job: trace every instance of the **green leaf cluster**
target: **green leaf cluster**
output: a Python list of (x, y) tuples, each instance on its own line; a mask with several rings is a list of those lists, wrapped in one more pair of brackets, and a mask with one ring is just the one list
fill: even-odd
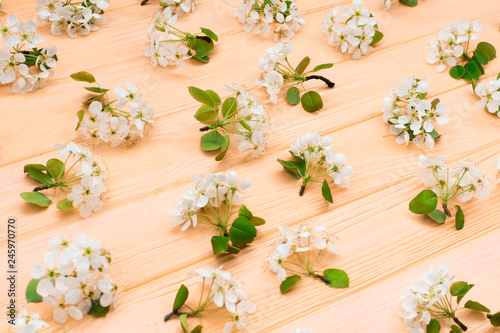
[(485, 72), (483, 66), (488, 64), (492, 60), (496, 57), (496, 50), (494, 46), (489, 43), (485, 42), (479, 42), (475, 49), (472, 53), (472, 57), (466, 54), (463, 55), (467, 62), (463, 65), (457, 65), (451, 68), (449, 73), (452, 78), (458, 79), (462, 79), (470, 81), (478, 80)]
[(186, 45), (190, 50), (188, 54), (194, 58), (204, 63), (208, 63), (210, 59), (207, 54), (214, 49), (214, 42), (218, 41), (218, 37), (212, 30), (205, 28), (201, 28), (201, 33), (194, 35), (187, 34)]
[[(424, 214), (436, 222), (442, 224), (446, 221), (447, 215), (444, 211), (437, 209), (438, 201), (438, 197), (434, 191), (426, 189), (420, 192), (415, 198), (410, 201), (409, 206), (410, 211), (416, 214)], [(455, 205), (455, 226), (457, 230), (461, 230), (464, 226), (465, 219), (464, 214), (460, 206)]]

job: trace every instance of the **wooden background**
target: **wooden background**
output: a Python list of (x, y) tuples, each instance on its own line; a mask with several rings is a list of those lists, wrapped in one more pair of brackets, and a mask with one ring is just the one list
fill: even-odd
[[(52, 326), (44, 332), (181, 332), (177, 319), (163, 324), (162, 317), (169, 311), (179, 284), (195, 285), (195, 280), (184, 276), (198, 265), (219, 264), (240, 278), (259, 308), (251, 317), (247, 332), (290, 332), (292, 328), (314, 328), (314, 332), (405, 332), (403, 321), (398, 317), (400, 297), (430, 264), (450, 261), (457, 278), (477, 285), (468, 296), (500, 312), (500, 192), (496, 186), (496, 162), (499, 156), (500, 120), (475, 106), (478, 99), (467, 82), (453, 79), (425, 62), (429, 38), (458, 19), (480, 20), (485, 26), (479, 38), (500, 48), (500, 4), (498, 0), (424, 0), (414, 9), (395, 2), (390, 12), (385, 12), (377, 0), (365, 0), (365, 5), (374, 13), (385, 36), (370, 56), (356, 61), (329, 48), (319, 28), (326, 12), (337, 5), (350, 5), (349, 1), (300, 0), (298, 6), (308, 21), (293, 39), (294, 49), (289, 58), (294, 64), (308, 54), (314, 64), (334, 62), (335, 66), (323, 73), (337, 83), (331, 91), (318, 82), (307, 83), (319, 89), (326, 107), (313, 115), (280, 99), (278, 105), (268, 105), (272, 124), (267, 155), (256, 160), (244, 156), (232, 145), (225, 159), (219, 163), (199, 149), (200, 125), (193, 117), (198, 105), (187, 93), (189, 84), (223, 93), (224, 84), (245, 84), (253, 91), (260, 72), (256, 62), (274, 42), (270, 34), (245, 33), (234, 12), (240, 0), (203, 0), (195, 13), (182, 17), (176, 27), (194, 32), (200, 26), (212, 29), (221, 37), (208, 65), (189, 60), (187, 68), (152, 68), (143, 51), (146, 46), (146, 31), (149, 21), (160, 8), (156, 0), (141, 8), (138, 0), (113, 0), (106, 14), (109, 20), (100, 30), (84, 37), (52, 36), (48, 25), (40, 28), (45, 45), (58, 45), (60, 62), (47, 88), (25, 95), (12, 94), (10, 87), (0, 87), (2, 124), (2, 139), (0, 143), (1, 214), (2, 218), (1, 258), (6, 258), (6, 217), (18, 217), (19, 290), (21, 295), (30, 279), (29, 265), (41, 262), (48, 240), (55, 235), (83, 233), (107, 243), (115, 257), (110, 272), (122, 282), (121, 304), (103, 319), (91, 317), (61, 325), (52, 321), (49, 306), (31, 303), (30, 309), (39, 311)], [(52, 145), (78, 139), (75, 132), (76, 114), (85, 98), (84, 84), (70, 80), (69, 74), (82, 70), (91, 71), (103, 87), (123, 86), (126, 80), (134, 82), (157, 111), (157, 124), (150, 134), (130, 149), (94, 148), (108, 165), (108, 198), (102, 211), (87, 219), (81, 219), (77, 210), (69, 212), (39, 208), (23, 202), (18, 193), (31, 190), (36, 184), (23, 174), (23, 164), (42, 163), (58, 155)], [(245, 204), (268, 223), (260, 227), (257, 240), (237, 256), (212, 257), (210, 241), (212, 231), (203, 226), (183, 232), (168, 227), (169, 209), (192, 182), (192, 175), (235, 169), (240, 178), (254, 181)], [(451, 221), (442, 226), (408, 212), (408, 203), (422, 188), (417, 160), (419, 154), (443, 154), (450, 163), (465, 157), (474, 160), (491, 176), (492, 195), (485, 201), (474, 200), (463, 205), (467, 226), (458, 232)], [(280, 225), (292, 226), (310, 219), (338, 236), (340, 256), (328, 255), (318, 268), (341, 268), (349, 273), (351, 285), (349, 289), (330, 289), (313, 279), (306, 279), (287, 295), (280, 295), (276, 275), (262, 270)], [(430, 84), (429, 98), (438, 97), (449, 106), (450, 123), (437, 129), (443, 135), (433, 150), (415, 146), (399, 146), (382, 120), (381, 98), (408, 75), (425, 76)], [(333, 137), (333, 147), (344, 153), (355, 172), (348, 190), (334, 189), (334, 204), (326, 204), (317, 185), (310, 185), (303, 197), (297, 196), (300, 184), (275, 161), (288, 156), (288, 146), (309, 130)], [(4, 0), (5, 10), (25, 20), (36, 18), (35, 0)], [(480, 316), (464, 311), (461, 315), (472, 332), (498, 332)], [(486, 66), (482, 82), (495, 78), (500, 70), (499, 57)], [(204, 320), (206, 332), (221, 332), (224, 321)], [(7, 285), (3, 277), (0, 294), (5, 304)], [(256, 92), (264, 101), (264, 91)], [(2, 319), (2, 331), (8, 330)]]

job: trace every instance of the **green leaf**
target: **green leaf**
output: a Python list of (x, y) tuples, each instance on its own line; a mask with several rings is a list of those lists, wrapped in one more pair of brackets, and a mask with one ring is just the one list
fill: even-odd
[(233, 222), (229, 231), (229, 236), (233, 245), (238, 246), (244, 245), (250, 243), (255, 239), (257, 231), (255, 227), (247, 218), (243, 217), (237, 217)]
[(202, 328), (204, 328), (200, 325), (196, 326), (191, 332), (192, 333), (200, 333), (202, 332)]
[(236, 98), (232, 97), (230, 97), (226, 99), (222, 105), (221, 111), (222, 115), (225, 119), (231, 118), (237, 111), (237, 102)]
[(455, 206), (456, 211), (455, 216), (455, 224), (456, 230), (460, 230), (464, 227), (464, 223), (465, 219), (464, 218), (464, 214), (460, 206), (456, 205)]
[(26, 201), (43, 207), (47, 207), (51, 204), (51, 200), (48, 197), (41, 193), (37, 192), (24, 192), (19, 195)]
[(189, 293), (188, 288), (184, 285), (182, 284), (179, 289), (176, 295), (173, 305), (173, 311), (179, 310), (185, 303), (188, 297)]
[(474, 93), (477, 86), (477, 81), (473, 79), (472, 82), (472, 89)]
[(221, 100), (219, 96), (215, 91), (211, 90), (206, 90), (205, 92), (211, 97), (213, 101), (216, 105), (220, 105), (221, 104)]
[(201, 89), (191, 86), (187, 88), (189, 92), (192, 97), (199, 102), (205, 104), (209, 106), (214, 107), (214, 102), (208, 93)]
[(52, 177), (54, 179), (58, 179), (62, 177), (64, 173), (65, 169), (65, 166), (63, 162), (58, 159), (51, 159), (47, 161), (47, 171), (48, 175)]
[(231, 253), (232, 254), (238, 254), (240, 251), (240, 249), (234, 246), (230, 245), (228, 245), (227, 252)]
[(487, 52), (483, 50), (477, 50), (473, 51), (474, 56), (476, 56), (481, 65), (487, 65), (490, 60), (490, 58)]
[(295, 105), (300, 103), (300, 96), (299, 89), (296, 87), (290, 87), (287, 91), (287, 99), (290, 104)]
[(452, 78), (459, 79), (465, 74), (465, 69), (464, 67), (460, 65), (456, 65), (456, 66), (451, 67), (449, 73)]
[(327, 202), (332, 203), (333, 203), (333, 200), (331, 190), (329, 185), (326, 179), (323, 181), (322, 188), (322, 193), (323, 197)]
[(230, 239), (229, 237), (215, 236), (213, 236), (211, 240), (213, 252), (215, 256), (216, 255), (222, 252), (227, 250)]
[(439, 135), (435, 129), (433, 129), (433, 131), (429, 133), (433, 139), (438, 139), (436, 138), (440, 137), (440, 133)]
[(96, 101), (100, 100), (103, 96), (104, 95), (99, 95), (92, 97), (83, 102), (83, 104), (90, 104), (94, 101)]
[(478, 67), (473, 61), (468, 61), (470, 62), (466, 63), (464, 67), (465, 71), (464, 75), (462, 77), (463, 79), (472, 81), (473, 79), (478, 80), (481, 74), (481, 72)]
[(90, 309), (88, 312), (89, 315), (100, 316), (105, 316), (108, 312), (110, 307), (104, 307), (100, 305), (100, 301), (98, 300), (92, 300)]
[(489, 317), (490, 322), (492, 326), (496, 327), (500, 327), (500, 312), (497, 312)]
[(85, 87), (83, 88), (91, 92), (98, 93), (105, 93), (110, 90), (109, 89), (105, 89), (97, 87)]
[(475, 63), (479, 70), (482, 76), (485, 73), (483, 68), (480, 62), (479, 58), (476, 57), (478, 56), (473, 55), (471, 58), (474, 63)]
[(43, 301), (43, 298), (36, 291), (37, 286), (40, 281), (40, 279), (31, 279), (31, 280), (28, 285), (26, 291), (26, 301), (29, 303), (38, 303)]
[(238, 216), (242, 216), (250, 220), (252, 219), (253, 215), (248, 209), (245, 205), (242, 205), (239, 210)]
[(74, 208), (73, 203), (73, 202), (67, 199), (63, 199), (59, 201), (58, 200), (57, 207), (60, 210), (69, 210)]
[(421, 192), (410, 202), (409, 207), (410, 211), (416, 214), (430, 214), (436, 209), (438, 201), (437, 195), (431, 190), (426, 189)]
[(401, 0), (399, 1), (411, 7), (413, 7), (417, 6), (418, 2), (418, 0)]
[(192, 56), (192, 58), (196, 59), (202, 62), (207, 63), (209, 62), (210, 58), (206, 55), (202, 57), (195, 54), (195, 55)]
[(230, 137), (229, 135), (225, 135), (224, 137), (224, 141), (221, 147), (221, 151), (215, 158), (216, 161), (218, 161), (222, 160), (225, 156), (229, 147), (230, 143)]
[(263, 225), (265, 224), (265, 220), (259, 217), (254, 217), (256, 216), (252, 217), (250, 221), (254, 226), (258, 226)]
[(462, 330), (456, 325), (451, 325), (451, 329), (450, 333), (462, 333)]
[(440, 224), (445, 222), (447, 216), (445, 212), (441, 211), (442, 210), (435, 209), (434, 211), (428, 214), (427, 215), (432, 219)]
[(299, 75), (301, 75), (305, 70), (310, 63), (310, 59), (309, 57), (305, 57), (300, 61), (295, 70), (295, 72)]
[(77, 116), (79, 120), (75, 129), (75, 131), (78, 130), (85, 114), (85, 110), (81, 110), (77, 112)]
[(201, 148), (205, 151), (212, 151), (221, 148), (224, 143), (225, 139), (223, 135), (222, 135), (217, 131), (215, 130), (203, 135), (201, 138)]
[(305, 111), (310, 112), (314, 112), (319, 110), (323, 107), (323, 103), (321, 98), (319, 94), (317, 92), (313, 91), (309, 91), (302, 95), (301, 100), (302, 105)]
[(48, 169), (47, 168), (45, 165), (39, 164), (28, 164), (24, 166), (24, 173), (28, 173), (31, 168), (32, 170), (32, 168), (40, 171), (44, 171)]
[(322, 64), (317, 66), (313, 68), (312, 72), (315, 72), (320, 70), (329, 68), (333, 67), (334, 64), (332, 63), (325, 63), (327, 64)]
[(183, 314), (179, 316), (179, 317), (183, 331), (185, 333), (189, 332), (188, 331), (187, 318), (187, 314)]
[(198, 38), (191, 43), (191, 47), (195, 52), (197, 57), (204, 58), (208, 53), (214, 49), (214, 44), (212, 40), (209, 42), (203, 39)]
[[(462, 296), (458, 296), (456, 302), (457, 300), (457, 306), (460, 303), (464, 296), (463, 294)], [(469, 287), (468, 291), (470, 291), (474, 285), (475, 284), (468, 284), (468, 289)]]
[(299, 179), (303, 178), (297, 166), (297, 164), (300, 162), (291, 161), (287, 161), (279, 159), (277, 159), (279, 163), (283, 166), (285, 170), (291, 173), (297, 177)]
[(289, 277), (288, 277), (281, 283), (280, 287), (280, 291), (281, 293), (285, 293), (291, 289), (301, 280), (301, 276), (299, 275), (293, 275)]
[(490, 310), (486, 307), (483, 305), (477, 302), (469, 300), (465, 303), (464, 307), (470, 309), (483, 312), (490, 313)]
[(33, 179), (37, 180), (43, 184), (44, 185), (49, 185), (53, 184), (51, 177), (41, 171), (38, 170), (34, 168), (30, 168), (28, 172), (28, 175)]
[(214, 32), (209, 29), (205, 28), (200, 28), (203, 33), (208, 37), (213, 40), (218, 41), (218, 37)]
[(326, 284), (331, 287), (342, 288), (349, 287), (349, 280), (348, 276), (345, 271), (338, 269), (328, 269), (323, 272), (323, 276), (330, 280), (330, 284)]
[(476, 50), (480, 50), (484, 51), (488, 54), (489, 58), (489, 60), (493, 60), (496, 56), (496, 50), (494, 46), (489, 43), (485, 42), (481, 42), (476, 46)]
[(97, 82), (96, 81), (93, 75), (87, 72), (83, 71), (82, 71), (70, 75), (73, 80), (77, 81), (81, 81), (91, 83)]
[(469, 285), (465, 282), (463, 281), (460, 281), (453, 283), (450, 288), (450, 294), (453, 296), (464, 296), (470, 289)]
[(369, 44), (372, 45), (373, 45), (379, 42), (384, 36), (384, 34), (378, 30), (375, 30), (375, 34), (374, 35), (371, 43)]
[(439, 333), (441, 329), (441, 326), (438, 320), (432, 318), (427, 326), (426, 333)]
[(439, 104), (440, 100), (439, 98), (434, 98), (436, 99), (432, 100), (431, 104), (431, 108), (434, 109), (438, 106), (436, 105)]
[(205, 123), (211, 123), (216, 120), (216, 119), (218, 115), (218, 109), (213, 109), (215, 108), (205, 104), (204, 103), (197, 111), (194, 116), (198, 121)]

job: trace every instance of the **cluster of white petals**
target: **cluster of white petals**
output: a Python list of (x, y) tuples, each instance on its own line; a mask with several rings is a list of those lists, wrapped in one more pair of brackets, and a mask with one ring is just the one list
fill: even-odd
[(475, 40), (480, 37), (478, 32), (482, 30), (483, 24), (477, 21), (470, 23), (467, 19), (457, 21), (455, 24), (451, 24), (445, 29), (441, 30), (437, 37), (432, 37), (430, 41), (431, 48), (430, 48), (426, 59), (429, 64), (437, 64), (437, 71), (440, 72), (444, 71), (448, 65), (453, 67), (453, 66), (457, 65), (457, 58), (461, 57), (464, 53), (464, 45), (472, 40)]
[(39, 313), (35, 313), (31, 314), (26, 312), (21, 312), (16, 315), (15, 322), (15, 327), (17, 327), (16, 333), (35, 333), (44, 327), (49, 327), (49, 325), (44, 321)]
[(199, 4), (199, 0), (162, 0), (162, 6), (166, 6), (166, 7), (171, 9), (172, 13), (178, 16), (179, 17), (183, 16), (185, 14), (194, 12), (196, 8)]
[(474, 91), (477, 95), (481, 97), (481, 99), (478, 103), (478, 107), (483, 108), (490, 113), (495, 114), (500, 117), (500, 79), (494, 79), (496, 80), (491, 80), (487, 83), (487, 87), (480, 83), (477, 84)]
[(408, 331), (411, 333), (425, 333), (427, 324), (431, 321), (431, 314), (428, 309), (444, 297), (445, 297), (449, 289), (449, 283), (454, 277), (449, 275), (450, 263), (447, 262), (441, 265), (431, 265), (428, 270), (423, 273), (421, 280), (412, 284), (406, 295), (401, 297), (403, 311), (399, 314), (404, 320)]
[(292, 38), (299, 29), (301, 24), (307, 23), (296, 6), (297, 0), (272, 0), (268, 1), (252, 0), (242, 0), (240, 6), (237, 10), (237, 16), (239, 20), (244, 26), (246, 32), (254, 31), (257, 35), (263, 32), (270, 32), (272, 25), (274, 39), (276, 42), (280, 41), (285, 43), (291, 40)]
[(33, 264), (30, 268), (30, 272), (33, 279), (39, 280), (35, 292), (43, 298), (43, 302), (53, 308), (53, 315), (56, 322), (64, 324), (69, 316), (77, 320), (82, 319), (84, 315), (88, 313), (92, 306), (92, 303), (96, 303), (103, 307), (108, 307), (112, 304), (116, 308), (118, 304), (118, 287), (108, 273), (109, 264), (111, 260), (110, 252), (95, 238), (89, 240), (84, 234), (77, 234), (74, 244), (60, 236), (53, 237), (49, 242), (50, 247), (43, 257), (43, 264)]
[(425, 143), (426, 147), (430, 149), (434, 146), (434, 138), (437, 134), (434, 129), (434, 122), (440, 125), (444, 125), (449, 122), (449, 118), (446, 112), (447, 108), (445, 104), (441, 102), (431, 102), (425, 99), (429, 88), (429, 84), (424, 78), (420, 79), (413, 77), (407, 77), (396, 87), (391, 92), (388, 96), (384, 97), (382, 101), (384, 105), (382, 109), (384, 122), (390, 125), (390, 133), (397, 136), (396, 143), (408, 145), (411, 140), (415, 145), (421, 145)]
[(280, 64), (286, 62), (287, 56), (292, 51), (293, 44), (290, 42), (286, 44), (280, 43), (268, 48), (264, 57), (260, 58), (258, 64), (260, 69), (264, 70), (259, 79), (255, 80), (258, 88), (266, 88), (269, 99), (264, 102), (268, 103), (273, 102), (275, 105), (278, 101), (278, 95), (282, 88), (285, 80), (283, 76), (280, 72)]
[[(21, 21), (17, 22), (17, 16), (12, 13), (7, 19), (5, 24), (0, 26), (0, 38), (3, 38), (6, 49), (0, 49), (0, 84), (13, 84), (12, 89), (14, 93), (27, 93), (45, 87), (47, 83), (47, 79), (54, 74), (53, 70), (57, 65), (57, 47), (51, 46), (40, 49), (39, 45), (43, 40), (42, 36), (36, 35), (37, 25), (34, 21), (30, 20), (25, 24)], [(35, 66), (39, 69), (36, 73), (31, 70)], [(23, 50), (24, 47), (31, 48), (31, 51)]]
[(111, 0), (88, 0), (80, 2), (53, 0), (37, 0), (38, 8), (38, 20), (42, 23), (51, 23), (51, 32), (55, 35), (59, 35), (66, 33), (71, 37), (76, 37), (80, 35), (86, 35), (99, 29), (98, 25), (102, 25), (106, 23), (107, 19), (104, 15), (104, 10), (107, 9)]

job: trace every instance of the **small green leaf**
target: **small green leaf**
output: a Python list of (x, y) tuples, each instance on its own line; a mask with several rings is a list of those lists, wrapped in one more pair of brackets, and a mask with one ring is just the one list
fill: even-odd
[(85, 114), (85, 110), (81, 110), (77, 112), (77, 116), (79, 120), (75, 129), (75, 131), (79, 129), (82, 121)]
[(466, 63), (464, 67), (465, 71), (464, 75), (462, 77), (463, 79), (472, 81), (473, 79), (478, 80), (481, 74), (481, 72), (478, 67), (473, 61), (468, 61), (470, 62)]
[(450, 333), (462, 333), (462, 330), (456, 325), (451, 325), (451, 329)]
[(250, 220), (252, 219), (253, 215), (248, 209), (245, 205), (242, 205), (239, 210), (238, 216), (242, 216)]
[(489, 56), (487, 52), (483, 50), (476, 50), (474, 51), (473, 52), (474, 56), (476, 56), (479, 61), (481, 65), (487, 65), (490, 60)]
[(232, 97), (230, 97), (226, 99), (222, 105), (221, 111), (222, 115), (225, 119), (231, 118), (237, 111), (237, 102), (236, 98)]
[(43, 298), (36, 291), (38, 284), (41, 281), (38, 279), (31, 279), (31, 280), (28, 285), (26, 291), (26, 301), (29, 303), (38, 303), (43, 301)]
[(300, 96), (299, 89), (296, 87), (290, 87), (287, 91), (287, 99), (290, 104), (295, 105), (300, 103)]
[(108, 312), (110, 307), (104, 307), (100, 305), (100, 301), (98, 300), (92, 300), (90, 309), (88, 312), (89, 315), (100, 316), (105, 316)]
[(301, 276), (297, 275), (293, 275), (289, 277), (288, 277), (281, 283), (280, 287), (280, 291), (282, 294), (285, 293), (291, 289), (301, 280)]
[(44, 185), (49, 185), (53, 184), (51, 177), (41, 171), (38, 170), (34, 168), (30, 168), (28, 174), (31, 178), (37, 180), (43, 184)]
[(224, 137), (224, 141), (221, 147), (221, 151), (215, 158), (216, 161), (218, 161), (222, 160), (225, 156), (229, 147), (230, 143), (230, 137), (229, 135), (225, 135)]
[(207, 41), (203, 39), (198, 38), (191, 43), (191, 47), (195, 52), (197, 57), (204, 58), (208, 53), (214, 49), (214, 44), (213, 40)]
[(192, 56), (192, 58), (196, 59), (202, 62), (207, 63), (209, 62), (210, 58), (206, 55), (202, 57), (195, 54), (195, 55)]
[(440, 224), (445, 222), (447, 216), (445, 212), (441, 211), (442, 210), (435, 209), (434, 211), (428, 214), (427, 215), (432, 219)]
[(349, 280), (348, 276), (345, 271), (338, 269), (328, 269), (323, 272), (323, 276), (330, 280), (330, 284), (326, 284), (331, 287), (342, 288), (349, 287)]
[(176, 295), (173, 305), (173, 311), (179, 310), (185, 303), (188, 297), (189, 293), (188, 288), (184, 285), (182, 284), (179, 289)]
[(485, 72), (484, 71), (484, 69), (481, 64), (479, 58), (477, 56), (473, 55), (471, 58), (474, 63), (475, 63), (479, 70), (482, 76)]
[(319, 94), (317, 92), (313, 91), (309, 91), (302, 95), (301, 100), (302, 105), (305, 111), (310, 112), (314, 112), (319, 110), (323, 107), (323, 103), (321, 98)]
[(32, 168), (40, 171), (44, 171), (48, 169), (47, 168), (45, 165), (39, 164), (28, 164), (24, 166), (24, 173), (28, 173), (31, 168), (32, 170)]
[(481, 42), (476, 46), (476, 50), (480, 50), (484, 51), (488, 54), (489, 58), (489, 60), (493, 60), (496, 56), (496, 50), (494, 46), (489, 43), (485, 42)]
[(97, 87), (85, 87), (83, 88), (91, 92), (98, 93), (105, 93), (110, 90), (109, 89), (105, 89)]
[(492, 326), (496, 327), (500, 327), (500, 312), (497, 312), (489, 317), (490, 322)]
[(474, 93), (477, 86), (477, 81), (473, 79), (472, 82), (472, 89)]
[(243, 217), (237, 217), (233, 222), (229, 231), (229, 236), (233, 245), (238, 246), (244, 245), (250, 243), (255, 239), (257, 231), (255, 227), (247, 218)]
[(228, 252), (232, 254), (238, 254), (240, 251), (240, 249), (234, 246), (230, 245), (228, 245), (227, 249), (227, 253)]
[(323, 197), (327, 202), (332, 203), (333, 203), (333, 200), (331, 190), (329, 185), (326, 179), (323, 181), (322, 188), (322, 193)]
[(200, 28), (203, 33), (208, 37), (213, 40), (218, 41), (218, 37), (214, 32), (209, 29), (205, 28)]
[(431, 190), (426, 189), (421, 192), (410, 202), (409, 207), (410, 211), (416, 214), (430, 214), (436, 209), (438, 201), (437, 195)]
[(465, 69), (464, 67), (460, 65), (456, 65), (451, 68), (450, 69), (449, 73), (452, 78), (459, 79), (465, 74)]
[(202, 332), (202, 328), (204, 328), (200, 325), (196, 326), (191, 332), (192, 333), (200, 333)]
[(100, 100), (103, 96), (102, 94), (100, 95), (98, 95), (90, 98), (83, 102), (83, 104), (90, 104), (94, 101), (96, 101)]
[(259, 217), (255, 217), (255, 216), (251, 218), (250, 221), (254, 226), (258, 226), (263, 225), (265, 224), (265, 220)]
[(456, 211), (455, 216), (455, 224), (456, 230), (461, 230), (464, 226), (465, 219), (464, 218), (464, 214), (460, 206), (456, 205), (455, 206)]
[(401, 0), (399, 1), (411, 7), (414, 7), (418, 5), (418, 0)]
[(73, 203), (73, 202), (67, 199), (63, 199), (59, 201), (58, 200), (57, 207), (60, 210), (69, 210), (74, 208)]
[(218, 109), (213, 109), (215, 108), (204, 104), (197, 111), (194, 116), (198, 121), (205, 123), (211, 123), (216, 120), (216, 119), (218, 115)]
[(179, 316), (179, 317), (183, 331), (185, 333), (189, 332), (188, 331), (187, 318), (187, 314), (183, 314)]
[(295, 70), (295, 72), (299, 75), (301, 75), (303, 73), (310, 63), (310, 59), (309, 57), (305, 57), (300, 61)]
[(458, 281), (458, 282), (453, 283), (450, 288), (450, 294), (453, 296), (463, 296), (470, 290), (469, 286), (466, 282), (462, 281)]
[(216, 255), (222, 252), (227, 250), (230, 239), (229, 237), (215, 236), (213, 236), (211, 240), (213, 252), (215, 256)]
[(374, 35), (371, 43), (369, 44), (372, 45), (373, 45), (379, 42), (384, 36), (384, 34), (378, 30), (375, 30), (375, 34)]
[(73, 80), (77, 81), (81, 81), (91, 83), (97, 82), (96, 81), (93, 75), (87, 72), (83, 71), (82, 71), (70, 75)]
[(43, 207), (47, 207), (51, 204), (51, 200), (48, 197), (41, 193), (37, 192), (25, 192), (20, 194), (21, 197), (26, 201)]
[(213, 101), (216, 105), (220, 105), (221, 104), (221, 100), (219, 96), (215, 91), (211, 90), (206, 90), (205, 92), (211, 97)]
[(63, 162), (58, 159), (51, 159), (47, 161), (47, 171), (48, 175), (52, 177), (54, 179), (58, 179), (62, 177), (64, 173), (65, 169), (65, 166)]
[(201, 148), (205, 151), (212, 151), (221, 148), (225, 141), (225, 140), (224, 136), (219, 133), (219, 132), (215, 130), (203, 135), (201, 138)]
[(199, 102), (205, 104), (209, 106), (214, 107), (214, 102), (208, 93), (201, 89), (191, 86), (187, 88), (189, 92), (192, 97)]
[(439, 333), (441, 329), (441, 326), (438, 320), (432, 318), (427, 326), (426, 333)]
[(437, 132), (434, 128), (433, 131), (429, 133), (433, 139), (436, 139), (441, 136), (439, 135), (441, 134), (437, 133)]
[(486, 307), (483, 305), (477, 302), (469, 300), (465, 303), (464, 307), (470, 309), (483, 312), (490, 313), (490, 310)]
[(312, 72), (316, 72), (320, 70), (329, 68), (333, 67), (334, 64), (332, 63), (325, 63), (327, 64), (322, 64), (317, 66), (313, 68)]
[[(456, 302), (457, 300), (457, 305), (460, 304), (460, 303), (463, 298), (465, 294), (464, 295), (458, 296)], [(468, 291), (470, 291), (474, 286), (474, 284), (468, 284)]]
[(303, 178), (297, 166), (297, 164), (300, 162), (291, 161), (287, 161), (279, 159), (277, 159), (279, 163), (283, 166), (285, 170), (291, 173), (297, 177), (299, 179)]

